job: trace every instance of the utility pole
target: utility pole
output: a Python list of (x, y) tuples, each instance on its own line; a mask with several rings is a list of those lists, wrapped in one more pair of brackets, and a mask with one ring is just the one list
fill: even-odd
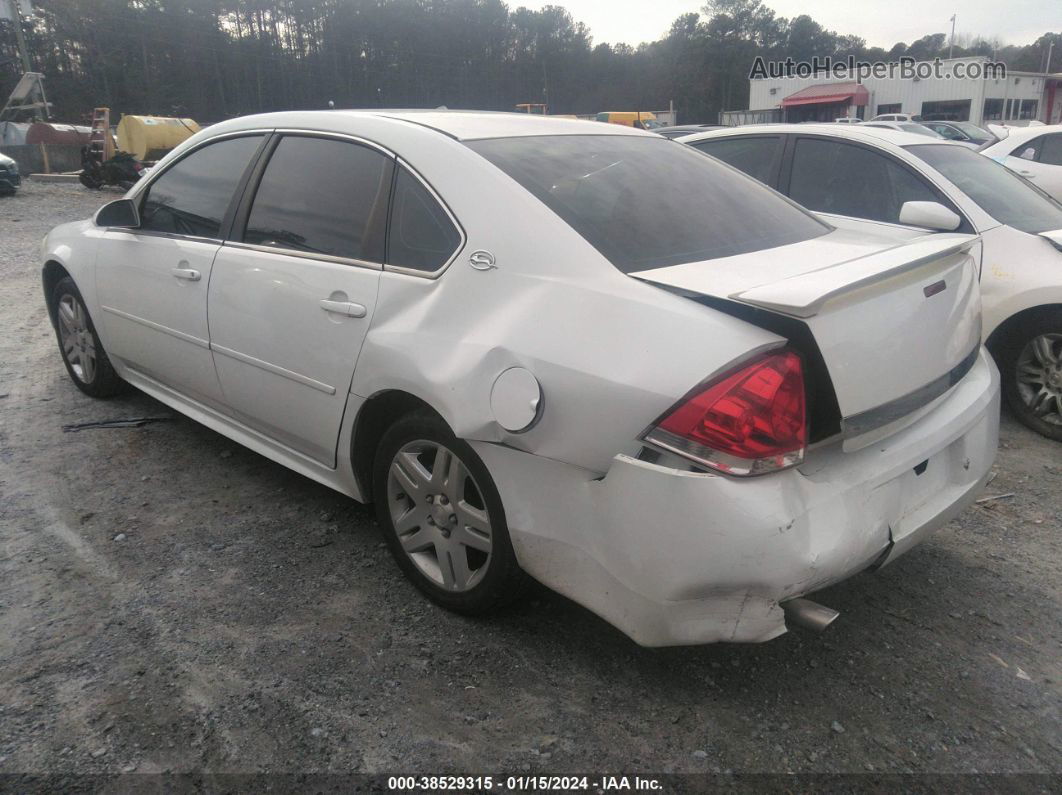
[(953, 14), (950, 20), (952, 24), (951, 33), (949, 44), (949, 59), (951, 59), (953, 54), (955, 32), (956, 14)]

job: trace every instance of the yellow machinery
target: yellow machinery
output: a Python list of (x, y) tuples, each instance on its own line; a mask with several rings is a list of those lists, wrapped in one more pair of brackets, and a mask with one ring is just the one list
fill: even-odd
[(201, 129), (194, 120), (169, 117), (124, 115), (118, 125), (117, 130), (119, 150), (129, 153), (139, 160), (156, 160)]

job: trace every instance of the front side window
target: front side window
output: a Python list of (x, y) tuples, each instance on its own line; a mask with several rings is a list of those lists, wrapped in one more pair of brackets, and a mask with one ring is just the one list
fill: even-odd
[(145, 192), (141, 208), (141, 230), (209, 238), (220, 238), (222, 222), (242, 175), (263, 140), (261, 135), (227, 139), (206, 145), (183, 158), (152, 182)]
[(710, 139), (693, 143), (694, 147), (735, 167), (766, 184), (770, 183), (772, 164), (781, 139), (777, 136), (759, 136)]
[(393, 166), (393, 160), (375, 149), (352, 142), (305, 136), (284, 136), (276, 147), (264, 171), (252, 204), (243, 241), (247, 243), (328, 256), (383, 263), (387, 206)]
[(997, 221), (1025, 232), (1035, 234), (1062, 228), (1062, 205), (1002, 165), (967, 148), (949, 145), (922, 144), (906, 147), (908, 151), (920, 158), (938, 171)]
[(797, 141), (793, 158), (789, 195), (795, 201), (815, 211), (898, 224), (901, 207), (907, 201), (940, 201), (938, 195), (908, 169), (887, 157), (864, 147), (840, 142), (803, 138)]
[(388, 234), (387, 264), (432, 273), (445, 265), (460, 243), (461, 236), (446, 212), (424, 185), (404, 168), (400, 167), (396, 178), (392, 214)]
[(468, 146), (494, 164), (552, 210), (621, 271), (626, 273), (741, 254), (799, 242), (826, 234), (831, 228), (754, 180), (688, 147), (658, 136), (594, 135), (568, 135), (500, 138), (468, 142)]

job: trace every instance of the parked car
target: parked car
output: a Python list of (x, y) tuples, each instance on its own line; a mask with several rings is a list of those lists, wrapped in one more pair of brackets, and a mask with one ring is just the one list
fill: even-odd
[(1056, 199), (1062, 201), (1062, 124), (1008, 128), (1005, 138), (981, 150), (982, 154), (993, 159), (1019, 174)]
[[(585, 605), (645, 645), (767, 640), (822, 611), (799, 597), (897, 558), (975, 499), (989, 475), (997, 443), (998, 373), (980, 344), (980, 312), (973, 235), (936, 236), (900, 245), (832, 227), (744, 174), (649, 132), (518, 114), (324, 111), (269, 114), (222, 122), (184, 142), (126, 194), (87, 220), (54, 228), (42, 245), (44, 294), (69, 375), (85, 394), (104, 398), (131, 384), (237, 442), (355, 499), (374, 502), (385, 539), (402, 571), (429, 597), (450, 609), (479, 613), (518, 596), (528, 575)], [(645, 201), (647, 179), (670, 188)]]
[(0, 195), (13, 195), (21, 185), (21, 178), (17, 162), (13, 159), (0, 153)]
[(859, 124), (864, 123), (862, 119), (855, 117), (840, 117), (834, 119), (834, 123), (841, 124)]
[(870, 121), (906, 122), (915, 121), (920, 121), (921, 117), (917, 115), (913, 115), (901, 113), (887, 113), (874, 116)]
[(1003, 168), (962, 145), (864, 125), (856, 127), (775, 125), (710, 133), (680, 140), (745, 171), (837, 225), (870, 233), (884, 232), (915, 240), (930, 230), (972, 232), (982, 237), (977, 252), (980, 259), (984, 314), (983, 335), (1003, 374), (1003, 391), (1013, 412), (1023, 423), (1050, 438), (1062, 439), (1062, 205)]
[(685, 125), (653, 128), (652, 131), (667, 138), (675, 138), (694, 133), (712, 129), (722, 129), (721, 125), (703, 124), (697, 124), (695, 125)]
[(880, 121), (878, 122), (868, 122), (864, 126), (872, 128), (890, 129), (933, 138), (941, 139), (945, 137), (920, 123), (912, 122), (902, 122)]
[(664, 126), (658, 121), (654, 113), (647, 111), (629, 111), (627, 112), (600, 112), (596, 114), (595, 121), (643, 129), (657, 129)]
[(998, 140), (991, 132), (970, 122), (964, 121), (924, 121), (921, 124), (949, 140), (965, 144), (976, 149), (989, 145)]

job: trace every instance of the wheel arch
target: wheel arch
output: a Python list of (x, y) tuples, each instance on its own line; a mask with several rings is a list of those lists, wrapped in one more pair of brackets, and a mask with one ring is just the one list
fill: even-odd
[(1053, 313), (1062, 313), (1062, 303), (1049, 303), (1026, 308), (1006, 318), (994, 329), (985, 342), (986, 347), (995, 355), (999, 352), (1001, 346), (1011, 331), (1020, 327), (1032, 318)]
[(444, 420), (441, 414), (425, 400), (409, 392), (399, 389), (388, 389), (377, 392), (362, 405), (355, 419), (351, 437), (351, 466), (359, 489), (367, 502), (371, 502), (373, 493), (372, 472), (376, 451), (383, 434), (400, 418), (417, 411), (427, 411)]
[(55, 320), (55, 310), (52, 300), (52, 296), (55, 288), (62, 279), (68, 277), (73, 279), (73, 277), (63, 264), (55, 259), (48, 259), (42, 269), (42, 285), (46, 305), (51, 320), (54, 326)]

